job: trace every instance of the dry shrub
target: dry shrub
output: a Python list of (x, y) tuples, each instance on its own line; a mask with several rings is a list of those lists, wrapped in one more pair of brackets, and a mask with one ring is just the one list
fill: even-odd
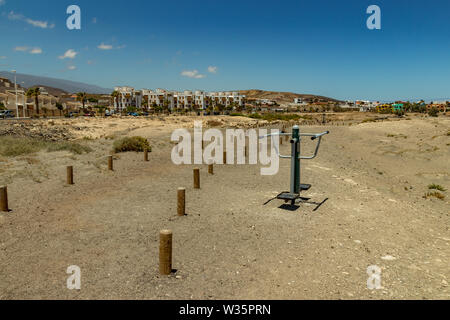
[(442, 194), (438, 192), (430, 192), (426, 193), (423, 197), (426, 199), (431, 198), (429, 197), (434, 197), (441, 200), (444, 200), (445, 196)]

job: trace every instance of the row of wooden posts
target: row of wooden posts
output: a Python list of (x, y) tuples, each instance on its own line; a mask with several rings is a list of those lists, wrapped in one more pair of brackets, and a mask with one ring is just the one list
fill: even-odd
[[(159, 271), (161, 275), (170, 275), (172, 271), (172, 248), (173, 232), (170, 230), (161, 230), (160, 233), (159, 261)], [(186, 216), (186, 188), (178, 188), (177, 197), (177, 216)], [(193, 181), (194, 189), (200, 189), (200, 168), (193, 168)], [(208, 164), (208, 174), (213, 175), (214, 173), (214, 168), (213, 164)], [(226, 164), (227, 153), (223, 151), (223, 163)], [(249, 147), (245, 146), (245, 156), (249, 155), (248, 154), (248, 148)], [(282, 145), (283, 141), (282, 137), (280, 137), (280, 145)], [(290, 138), (285, 135), (285, 139), (286, 141)], [(204, 148), (204, 144), (202, 140), (202, 148)], [(283, 128), (283, 132), (285, 132), (285, 128)]]
[[(4, 186), (0, 187), (0, 212), (8, 212), (9, 210), (8, 201), (7, 190), (7, 186)], [(74, 184), (73, 166), (67, 166), (66, 171), (67, 169), (67, 184), (72, 185)], [(108, 157), (108, 170), (112, 171), (113, 169), (113, 156), (111, 155), (109, 156)], [(149, 160), (148, 155), (148, 151), (146, 148), (144, 151), (144, 161), (148, 162)]]
[[(169, 275), (172, 271), (172, 230), (161, 230), (160, 235), (159, 262), (159, 271), (161, 275)], [(178, 188), (177, 197), (177, 216), (186, 216), (186, 188)], [(10, 211), (8, 204), (7, 186), (0, 187), (0, 211), (6, 212)], [(194, 189), (200, 189), (200, 168), (193, 168), (193, 179)], [(67, 166), (67, 184), (72, 185), (74, 184), (74, 173), (73, 166)], [(113, 157), (111, 154), (108, 158), (108, 170), (113, 171)], [(213, 164), (208, 164), (208, 174), (213, 175), (214, 173), (214, 168)], [(144, 161), (148, 162), (149, 161), (147, 148), (144, 152)], [(226, 164), (226, 152), (223, 152), (223, 163)], [(248, 156), (248, 148), (246, 145), (245, 150), (245, 156)], [(282, 139), (280, 136), (280, 144), (282, 144)], [(286, 140), (289, 138), (286, 135)]]

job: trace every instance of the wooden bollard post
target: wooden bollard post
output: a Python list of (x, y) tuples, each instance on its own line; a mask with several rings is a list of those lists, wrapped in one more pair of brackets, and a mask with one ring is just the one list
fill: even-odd
[(148, 159), (148, 149), (144, 149), (144, 161), (146, 162), (150, 161)]
[(196, 189), (200, 189), (200, 169), (196, 168), (193, 170), (194, 178), (194, 188)]
[(283, 143), (283, 140), (281, 136), (279, 139), (280, 145), (284, 144)]
[(108, 156), (108, 170), (113, 171), (113, 156)]
[(73, 166), (67, 166), (67, 184), (72, 185), (74, 184), (73, 173)]
[(2, 186), (1, 188), (0, 186), (0, 211), (7, 212), (9, 211), (8, 202), (7, 192), (7, 188), (6, 186)]
[(177, 212), (178, 216), (184, 216), (185, 214), (185, 188), (178, 188), (177, 199)]
[(208, 173), (212, 175), (214, 174), (213, 164), (209, 164), (208, 167)]
[(223, 153), (223, 164), (227, 164), (227, 154), (225, 150)]
[(160, 232), (160, 236), (159, 259), (159, 271), (161, 275), (169, 275), (172, 271), (172, 230), (161, 230)]

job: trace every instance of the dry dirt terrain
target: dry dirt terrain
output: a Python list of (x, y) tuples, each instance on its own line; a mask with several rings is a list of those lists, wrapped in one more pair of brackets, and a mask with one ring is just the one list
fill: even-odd
[[(450, 299), (450, 242), (449, 191), (429, 190), (428, 185), (435, 184), (450, 190), (450, 119), (444, 116), (433, 118), (419, 116), (362, 123), (363, 115), (336, 116), (331, 123), (322, 126), (310, 121), (299, 121), (302, 132), (319, 132), (330, 130), (330, 135), (325, 136), (317, 159), (302, 162), (302, 182), (314, 185), (302, 195), (311, 199), (309, 203), (301, 203), (298, 208), (285, 207), (280, 199), (267, 202), (281, 192), (289, 189), (289, 160), (281, 160), (278, 175), (262, 177), (259, 165), (215, 165), (214, 175), (208, 175), (206, 164), (201, 166), (201, 190), (193, 189), (192, 165), (172, 165), (170, 135), (175, 128), (192, 128), (194, 118), (178, 116), (141, 119), (113, 119), (37, 120), (25, 123), (0, 121), (0, 132), (5, 135), (16, 131), (25, 137), (31, 129), (49, 139), (56, 133), (58, 139), (76, 140), (92, 149), (89, 153), (75, 154), (68, 151), (49, 152), (45, 151), (13, 157), (0, 156), (0, 185), (8, 185), (10, 212), (0, 213), (0, 299)], [(115, 153), (114, 171), (108, 171), (106, 155), (110, 155), (113, 141), (123, 136), (141, 136), (148, 138), (153, 149), (145, 163), (141, 152)], [(163, 229), (173, 229), (173, 268), (177, 270), (171, 276), (160, 276), (158, 270), (159, 231)], [(254, 119), (208, 116), (209, 126), (250, 128), (258, 125)], [(81, 267), (81, 290), (70, 290), (66, 288), (67, 268), (72, 265)], [(381, 268), (381, 289), (367, 289), (367, 268), (373, 264)], [(177, 217), (177, 190), (180, 186), (186, 188), (187, 216)], [(67, 165), (74, 165), (75, 185), (65, 185)], [(302, 147), (305, 153), (311, 151), (312, 143), (308, 138)], [(428, 192), (439, 192), (444, 198), (424, 197)], [(285, 142), (281, 147), (282, 154), (290, 153), (290, 146)], [(267, 127), (279, 128), (282, 124), (275, 123)], [(324, 202), (319, 208), (311, 202)]]

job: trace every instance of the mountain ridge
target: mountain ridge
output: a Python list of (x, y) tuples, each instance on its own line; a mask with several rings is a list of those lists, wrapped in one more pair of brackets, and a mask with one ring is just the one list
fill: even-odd
[[(53, 88), (61, 90), (69, 93), (84, 92), (95, 94), (102, 94), (111, 93), (112, 89), (105, 88), (95, 85), (63, 79), (24, 74), (17, 73), (17, 83), (24, 87), (28, 88), (37, 86), (41, 86)], [(14, 74), (10, 72), (4, 71), (0, 71), (0, 77), (7, 78), (14, 83)]]

